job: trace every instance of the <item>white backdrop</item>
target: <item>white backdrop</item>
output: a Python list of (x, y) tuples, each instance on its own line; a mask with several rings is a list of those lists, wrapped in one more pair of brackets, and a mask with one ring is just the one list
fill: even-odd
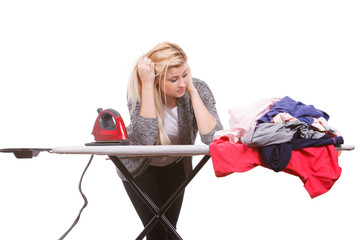
[[(0, 1), (0, 104), (0, 148), (19, 147), (49, 147), (69, 145), (81, 145), (94, 140), (90, 134), (97, 114), (96, 108), (114, 108), (122, 114), (125, 122), (130, 123), (126, 105), (126, 85), (130, 70), (139, 56), (161, 41), (172, 41), (180, 45), (188, 55), (193, 75), (208, 82), (217, 100), (217, 107), (224, 126), (228, 127), (228, 108), (249, 104), (266, 97), (281, 97), (288, 96), (325, 111), (331, 116), (330, 124), (342, 132), (346, 143), (359, 146), (357, 121), (360, 117), (358, 106), (360, 102), (358, 81), (360, 77), (360, 7), (358, 1), (295, 1), (289, 0), (261, 1), (83, 1), (79, 0), (49, 1)], [(358, 150), (343, 153), (339, 162), (344, 171), (330, 192), (311, 200), (299, 178), (259, 167), (246, 173), (234, 174), (224, 178), (216, 178), (210, 161), (187, 189), (183, 208), (177, 228), (184, 239), (344, 239), (344, 234), (351, 239), (359, 239), (360, 207), (360, 162)], [(0, 238), (9, 240), (30, 239), (44, 240), (57, 239), (69, 228), (83, 203), (76, 187), (89, 157), (40, 153), (39, 158), (18, 160), (11, 154), (0, 154)], [(127, 196), (111, 162), (97, 156), (84, 178), (83, 189), (90, 202), (77, 225), (66, 239), (134, 239), (142, 231), (142, 226)]]

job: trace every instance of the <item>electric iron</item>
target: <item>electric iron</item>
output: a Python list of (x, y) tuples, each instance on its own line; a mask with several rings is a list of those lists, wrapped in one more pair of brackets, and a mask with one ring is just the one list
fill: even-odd
[(93, 128), (92, 135), (94, 134), (95, 142), (84, 144), (87, 146), (94, 146), (115, 145), (129, 145), (129, 142), (125, 125), (121, 116), (116, 110), (112, 109), (108, 109), (104, 110), (101, 108), (97, 109), (98, 115)]

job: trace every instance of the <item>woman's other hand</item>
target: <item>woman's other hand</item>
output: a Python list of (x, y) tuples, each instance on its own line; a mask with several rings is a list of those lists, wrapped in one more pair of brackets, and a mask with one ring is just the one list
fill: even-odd
[(186, 91), (190, 96), (191, 98), (192, 93), (197, 92), (197, 91), (193, 83), (193, 79), (192, 78), (190, 68), (189, 70), (189, 74), (188, 72), (189, 75), (188, 79), (189, 79), (187, 84)]

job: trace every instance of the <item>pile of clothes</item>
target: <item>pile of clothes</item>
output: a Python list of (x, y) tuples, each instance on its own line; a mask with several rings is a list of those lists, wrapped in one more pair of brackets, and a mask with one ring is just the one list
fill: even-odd
[(282, 171), (298, 176), (303, 182), (305, 188), (313, 198), (330, 190), (336, 180), (340, 177), (341, 169), (338, 164), (338, 154), (333, 145), (343, 144), (344, 140), (340, 133), (328, 124), (329, 116), (326, 112), (317, 109), (312, 105), (306, 105), (287, 96), (283, 98), (264, 99), (249, 106), (230, 109), (230, 129), (216, 132), (213, 143), (209, 145), (216, 176), (221, 177), (228, 175), (234, 172), (245, 172), (259, 165), (273, 170), (277, 172)]

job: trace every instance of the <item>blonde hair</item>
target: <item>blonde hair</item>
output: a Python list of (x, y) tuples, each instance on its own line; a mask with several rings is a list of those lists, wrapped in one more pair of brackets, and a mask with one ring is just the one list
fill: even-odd
[[(160, 88), (160, 84), (165, 84), (165, 80), (168, 69), (175, 68), (181, 66), (187, 62), (187, 57), (183, 50), (177, 45), (173, 43), (168, 42), (164, 42), (157, 45), (151, 50), (144, 55), (155, 63), (155, 79), (154, 83), (156, 87), (155, 96), (155, 100), (158, 122), (158, 138), (156, 144), (161, 145), (165, 145), (170, 144), (169, 138), (164, 128), (164, 118), (163, 97)], [(136, 64), (130, 76), (128, 87), (128, 100), (131, 104), (131, 110), (133, 112), (138, 101), (141, 105), (142, 87), (142, 83), (138, 73), (137, 65)]]

